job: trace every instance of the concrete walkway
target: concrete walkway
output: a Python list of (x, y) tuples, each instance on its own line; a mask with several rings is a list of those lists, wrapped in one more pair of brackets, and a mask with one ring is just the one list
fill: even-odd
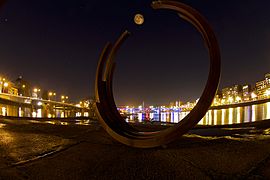
[(166, 146), (152, 149), (137, 149), (128, 147), (118, 143), (109, 137), (98, 124), (82, 125), (71, 124), (67, 125), (61, 124), (56, 125), (51, 122), (45, 123), (41, 123), (33, 121), (8, 120), (0, 119), (0, 179), (93, 179), (200, 179), (270, 179), (270, 129), (265, 128), (257, 129), (249, 127), (233, 129), (202, 129), (194, 130), (177, 141)]

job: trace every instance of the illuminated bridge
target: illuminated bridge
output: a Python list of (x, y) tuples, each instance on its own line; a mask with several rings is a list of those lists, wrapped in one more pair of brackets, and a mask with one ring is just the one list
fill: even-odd
[(94, 115), (92, 109), (90, 108), (86, 108), (67, 103), (57, 102), (58, 101), (44, 100), (36, 98), (20, 96), (12, 95), (10, 94), (0, 93), (0, 116), (6, 116), (23, 117), (46, 118), (57, 118), (80, 117), (90, 117)]

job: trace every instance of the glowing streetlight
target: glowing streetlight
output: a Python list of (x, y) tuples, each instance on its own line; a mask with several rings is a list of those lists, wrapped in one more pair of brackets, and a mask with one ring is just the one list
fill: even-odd
[(3, 87), (4, 85), (3, 89), (3, 93), (6, 93), (5, 87), (6, 88), (10, 85), (6, 82), (4, 82)]
[(62, 102), (65, 103), (68, 99), (70, 97), (63, 95), (61, 97)]
[(34, 97), (38, 98), (40, 94), (38, 93), (42, 90), (38, 88), (34, 88), (33, 90), (34, 94), (33, 92), (33, 97)]
[(22, 84), (22, 88), (25, 88), (27, 86), (23, 85)]
[(52, 96), (55, 96), (56, 94), (52, 92), (49, 92), (48, 95), (48, 100), (50, 101)]

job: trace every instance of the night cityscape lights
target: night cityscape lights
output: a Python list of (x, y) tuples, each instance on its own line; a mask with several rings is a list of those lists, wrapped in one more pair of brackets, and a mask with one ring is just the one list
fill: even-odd
[[(212, 104), (212, 108), (249, 103), (255, 102), (257, 101), (270, 99), (270, 75), (268, 72), (263, 80), (257, 81), (253, 88), (250, 84), (240, 85), (234, 85), (229, 87), (225, 87), (218, 91), (216, 95)], [(43, 92), (42, 88), (37, 87), (31, 88), (28, 82), (23, 82), (19, 81), (12, 82), (6, 78), (0, 77), (0, 94), (6, 95), (14, 97), (30, 97), (28, 98), (47, 100), (53, 102), (57, 102), (72, 104), (69, 100), (69, 96), (62, 94), (57, 100), (57, 94), (61, 94), (53, 91)], [(129, 106), (118, 106), (118, 109), (123, 116), (134, 114), (143, 113), (150, 114), (144, 118), (153, 119), (153, 113), (159, 114), (162, 112), (188, 112), (194, 108), (199, 99), (195, 101), (186, 102), (186, 103), (179, 101), (171, 102), (166, 105), (162, 105), (156, 106), (152, 105), (146, 106), (144, 102), (137, 107), (131, 105)], [(81, 100), (73, 105), (79, 108), (90, 108), (94, 100), (84, 99), (86, 100)], [(0, 107), (1, 114), (6, 114), (8, 108), (4, 107)], [(24, 101), (26, 103), (31, 104), (31, 100), (26, 98)], [(35, 104), (40, 107), (43, 105), (41, 101), (39, 101)], [(39, 112), (34, 112), (33, 116), (38, 116)], [(49, 112), (48, 117), (54, 117)], [(77, 116), (83, 115), (81, 113), (77, 113)], [(143, 119), (142, 117), (138, 117), (139, 119)]]
[[(11, 81), (6, 78), (0, 77), (0, 94), (3, 94), (16, 97), (16, 96), (21, 97), (27, 97), (35, 99), (38, 99), (52, 101), (58, 102), (56, 101), (58, 100), (63, 103), (67, 103), (72, 104), (69, 100), (69, 96), (63, 95), (61, 95), (57, 100), (57, 93), (53, 91), (47, 91), (35, 86), (34, 87), (30, 85), (31, 84), (20, 77), (14, 81)], [(40, 106), (43, 104), (39, 101), (36, 105)], [(26, 99), (25, 98), (25, 103), (31, 102)], [(84, 105), (80, 107), (87, 107), (87, 105)], [(88, 105), (89, 107), (89, 102)]]
[[(265, 74), (265, 79), (256, 82), (255, 88), (250, 85), (234, 85), (230, 87), (226, 87), (218, 91), (214, 100), (212, 104), (212, 107), (235, 105), (239, 104), (250, 103), (261, 100), (270, 99), (270, 73)], [(193, 102), (188, 102), (184, 103), (179, 101), (173, 102), (166, 106), (163, 105), (154, 107), (153, 105), (148, 106), (150, 107), (145, 107), (144, 104), (137, 107), (133, 106), (121, 106), (118, 108), (121, 114), (134, 114), (144, 112), (158, 112), (156, 113), (162, 112), (181, 111), (188, 112), (193, 109), (199, 99)]]
[(61, 94), (58, 98), (56, 92), (52, 90), (48, 91), (36, 86), (32, 86), (20, 76), (19, 78), (14, 81), (7, 80), (7, 78), (0, 78), (0, 98), (2, 102), (0, 105), (0, 116), (24, 117), (41, 118), (64, 118), (73, 117), (71, 118), (80, 117), (95, 117), (93, 104), (93, 100), (87, 99), (87, 98), (80, 100), (78, 104), (74, 103), (70, 100), (69, 96)]

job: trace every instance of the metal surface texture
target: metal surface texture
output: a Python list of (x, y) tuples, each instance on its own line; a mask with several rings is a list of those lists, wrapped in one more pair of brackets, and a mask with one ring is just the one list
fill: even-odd
[(213, 30), (201, 14), (189, 6), (180, 2), (170, 1), (152, 1), (152, 8), (157, 10), (160, 9), (164, 9), (178, 13), (180, 17), (192, 24), (202, 36), (205, 43), (208, 49), (210, 64), (208, 79), (203, 92), (198, 102), (188, 115), (177, 124), (164, 130), (151, 132), (141, 132), (130, 126), (119, 113), (114, 100), (112, 88), (115, 65), (114, 58), (122, 44), (127, 38), (129, 36), (129, 32), (125, 31), (114, 44), (108, 43), (105, 47), (100, 57), (98, 64), (96, 75), (95, 89), (96, 103), (96, 111), (101, 124), (107, 132), (109, 134), (118, 141), (126, 145), (139, 148), (150, 148), (159, 146), (170, 143), (189, 131), (191, 129), (203, 118), (211, 105), (219, 85), (220, 73), (220, 55), (219, 46)]

